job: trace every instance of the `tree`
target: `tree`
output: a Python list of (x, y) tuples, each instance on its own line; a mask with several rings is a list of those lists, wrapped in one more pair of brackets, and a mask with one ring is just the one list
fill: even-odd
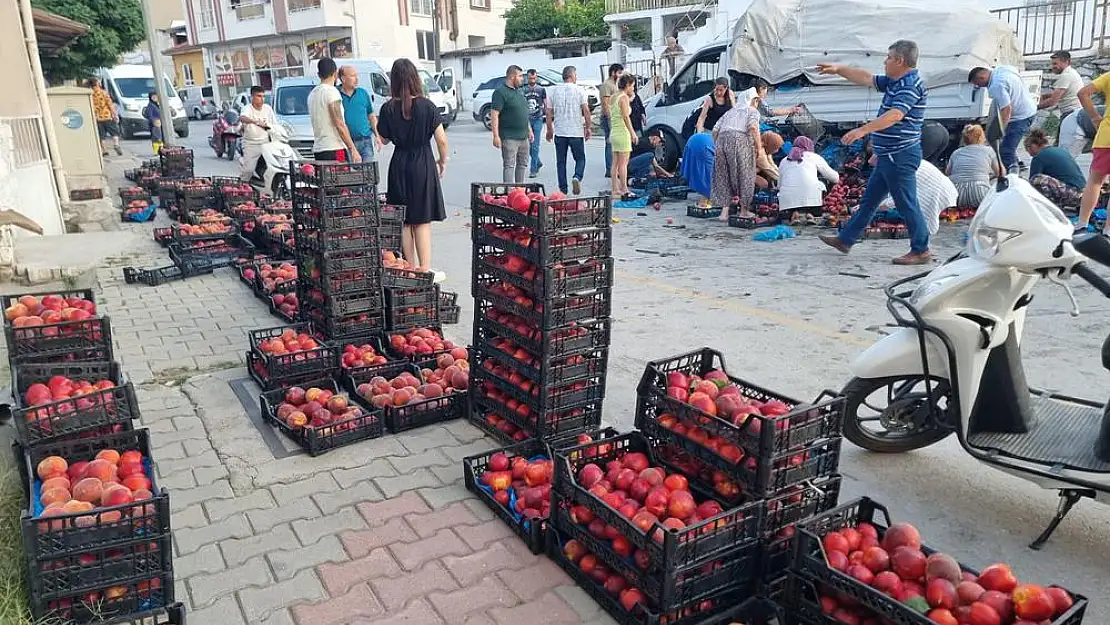
[(142, 11), (138, 0), (32, 0), (32, 5), (43, 10), (60, 15), (89, 26), (89, 31), (71, 44), (56, 57), (45, 57), (41, 59), (44, 72), (51, 81), (82, 78), (91, 74), (96, 68), (114, 66), (118, 61), (119, 55), (133, 50), (146, 38)]
[[(506, 44), (534, 41), (556, 37), (607, 37), (610, 33), (609, 27), (604, 20), (606, 13), (604, 0), (549, 0), (517, 0), (514, 6), (504, 14), (506, 22)], [(651, 39), (646, 28), (636, 26), (630, 26), (624, 29), (623, 37), (627, 42), (647, 42)]]

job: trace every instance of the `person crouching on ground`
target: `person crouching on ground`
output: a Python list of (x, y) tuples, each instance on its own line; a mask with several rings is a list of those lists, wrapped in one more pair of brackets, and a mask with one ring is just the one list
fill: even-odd
[[(730, 207), (735, 197), (738, 202), (738, 212), (741, 217), (751, 217), (750, 210), (754, 193), (758, 159), (765, 157), (762, 143), (759, 138), (759, 113), (753, 106), (734, 106), (726, 112), (714, 126), (712, 133), (715, 143), (716, 160), (713, 172), (711, 201), (713, 206)], [(722, 210), (720, 219), (727, 222), (729, 210)]]
[(788, 156), (779, 165), (780, 179), (778, 200), (780, 211), (796, 211), (801, 210), (819, 217), (823, 204), (823, 194), (826, 188), (819, 176), (834, 184), (839, 183), (839, 175), (820, 154), (814, 152), (814, 143), (809, 137), (801, 136), (796, 139)]
[(1029, 182), (1044, 196), (1062, 209), (1077, 212), (1080, 207), (1086, 180), (1079, 166), (1065, 148), (1050, 146), (1050, 137), (1041, 129), (1034, 129), (1025, 137), (1024, 144), (1025, 148), (1032, 157), (1029, 174)]
[(628, 166), (628, 175), (630, 180), (639, 178), (658, 177), (673, 177), (672, 173), (668, 172), (661, 164), (664, 157), (664, 140), (661, 128), (648, 131), (642, 136), (633, 147), (632, 154)]
[(1004, 174), (998, 155), (986, 142), (984, 129), (979, 124), (967, 124), (962, 131), (962, 140), (964, 144), (950, 155), (945, 171), (958, 191), (957, 205), (961, 207), (977, 208), (992, 188), (992, 181)]
[(929, 248), (930, 235), (919, 206), (916, 173), (922, 160), (921, 131), (926, 103), (926, 88), (916, 68), (919, 53), (917, 43), (901, 39), (890, 46), (884, 65), (884, 75), (875, 76), (863, 69), (833, 64), (818, 64), (821, 74), (837, 74), (860, 86), (873, 87), (884, 94), (878, 118), (845, 134), (841, 140), (847, 146), (871, 134), (877, 164), (870, 177), (858, 211), (847, 223), (837, 236), (825, 235), (820, 237), (822, 242), (846, 254), (869, 226), (882, 200), (888, 193), (893, 196), (896, 208), (905, 221), (911, 240), (911, 252), (892, 261), (899, 265), (921, 265), (929, 262), (932, 257)]
[(760, 189), (766, 189), (776, 187), (780, 180), (780, 170), (773, 157), (783, 148), (784, 141), (778, 133), (769, 130), (760, 134), (760, 141), (763, 148), (762, 153), (757, 159), (757, 169), (756, 186)]

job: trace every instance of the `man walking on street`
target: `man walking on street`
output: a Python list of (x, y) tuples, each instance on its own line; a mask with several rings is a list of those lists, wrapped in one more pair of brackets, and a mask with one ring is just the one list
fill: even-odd
[(493, 147), (501, 149), (503, 165), (503, 182), (523, 184), (528, 166), (529, 150), (532, 134), (530, 125), (528, 104), (520, 88), (524, 74), (519, 66), (512, 65), (507, 68), (505, 84), (495, 90), (492, 96), (491, 123), (493, 138)]
[(604, 82), (599, 91), (601, 101), (599, 108), (600, 124), (605, 140), (605, 177), (609, 178), (611, 174), (612, 162), (612, 150), (609, 140), (612, 123), (609, 116), (609, 109), (610, 99), (618, 93), (617, 82), (623, 72), (623, 65), (615, 63), (608, 67), (608, 79)]
[(530, 178), (536, 178), (540, 169), (543, 165), (540, 156), (541, 138), (545, 117), (545, 102), (547, 97), (546, 90), (541, 86), (537, 84), (538, 77), (535, 69), (529, 69), (527, 73), (527, 82), (522, 91), (529, 108), (530, 140)]
[(356, 150), (364, 161), (373, 160), (375, 147), (380, 148), (382, 144), (377, 132), (377, 117), (374, 113), (371, 96), (366, 90), (358, 86), (359, 80), (356, 68), (348, 65), (339, 68), (340, 90), (343, 106), (344, 118)]
[(884, 75), (873, 75), (863, 69), (832, 64), (818, 64), (821, 73), (839, 75), (856, 85), (872, 87), (884, 94), (877, 119), (846, 133), (842, 139), (843, 144), (851, 144), (870, 135), (877, 161), (858, 209), (838, 235), (820, 236), (822, 242), (846, 254), (869, 225), (880, 204), (888, 194), (893, 198), (896, 208), (905, 221), (911, 240), (911, 252), (892, 261), (899, 265), (918, 265), (930, 262), (929, 231), (919, 205), (916, 176), (922, 157), (921, 134), (926, 103), (926, 88), (916, 68), (919, 53), (917, 43), (901, 39), (891, 45), (884, 63)]
[(242, 110), (240, 120), (242, 128), (243, 153), (240, 163), (240, 179), (245, 182), (249, 182), (256, 169), (262, 146), (269, 142), (269, 130), (278, 123), (273, 109), (264, 100), (265, 89), (260, 86), (253, 86), (250, 90), (250, 104)]
[(546, 103), (547, 141), (554, 140), (556, 152), (558, 183), (561, 192), (568, 193), (566, 164), (568, 148), (572, 154), (575, 164), (574, 176), (571, 181), (573, 193), (577, 196), (581, 191), (581, 181), (585, 172), (585, 147), (584, 142), (589, 140), (591, 133), (591, 119), (589, 106), (585, 95), (577, 85), (577, 75), (575, 66), (565, 66), (562, 72), (563, 84), (552, 87)]
[(319, 60), (317, 72), (321, 82), (310, 92), (307, 101), (314, 139), (313, 148), (314, 158), (320, 161), (361, 162), (361, 156), (355, 147), (345, 121), (341, 94), (334, 85), (337, 78), (337, 66), (331, 58), (326, 57)]
[(110, 96), (103, 87), (98, 79), (94, 78), (89, 81), (89, 87), (92, 91), (92, 99), (103, 156), (108, 156), (108, 140), (112, 138), (114, 149), (117, 155), (122, 155), (122, 150), (120, 144), (120, 133), (118, 113)]
[(999, 66), (992, 70), (982, 67), (973, 68), (968, 76), (968, 82), (978, 87), (985, 87), (992, 98), (998, 110), (998, 120), (1004, 129), (1004, 133), (999, 150), (1003, 168), (1012, 173), (1019, 171), (1017, 149), (1022, 139), (1032, 126), (1037, 110), (1037, 102), (1029, 91), (1017, 70), (1009, 66)]

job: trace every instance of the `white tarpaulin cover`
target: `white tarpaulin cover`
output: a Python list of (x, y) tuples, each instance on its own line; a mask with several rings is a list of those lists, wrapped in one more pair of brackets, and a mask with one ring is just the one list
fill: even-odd
[(773, 85), (804, 75), (815, 84), (843, 83), (842, 77), (818, 75), (817, 63), (836, 63), (853, 65), (881, 74), (889, 45), (900, 38), (916, 41), (920, 51), (918, 66), (927, 87), (966, 83), (968, 71), (977, 66), (1011, 65), (1020, 69), (1024, 67), (1022, 53), (1016, 37), (1006, 24), (989, 13), (974, 0), (755, 0), (735, 25), (733, 37), (732, 70), (763, 78)]

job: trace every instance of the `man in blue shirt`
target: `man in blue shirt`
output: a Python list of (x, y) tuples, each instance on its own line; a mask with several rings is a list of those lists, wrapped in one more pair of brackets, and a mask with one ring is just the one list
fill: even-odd
[(999, 149), (1002, 164), (1011, 174), (1018, 171), (1017, 147), (1032, 125), (1037, 112), (1038, 101), (1030, 92), (1016, 69), (1008, 66), (999, 66), (992, 70), (982, 67), (976, 67), (969, 72), (968, 82), (979, 88), (985, 87), (997, 107), (999, 121), (1005, 130)]
[(931, 261), (928, 227), (920, 209), (917, 190), (917, 171), (922, 159), (921, 134), (926, 103), (926, 88), (917, 71), (918, 47), (913, 41), (899, 40), (891, 45), (884, 63), (884, 75), (874, 75), (863, 69), (833, 64), (818, 64), (821, 74), (838, 75), (857, 85), (872, 87), (884, 94), (877, 119), (846, 133), (841, 140), (845, 144), (852, 144), (869, 135), (877, 161), (857, 210), (837, 236), (820, 236), (824, 243), (846, 254), (870, 224), (882, 201), (889, 193), (906, 224), (910, 237), (911, 248), (910, 253), (892, 260), (897, 265), (921, 265)]
[(342, 97), (344, 116), (345, 121), (356, 149), (364, 161), (373, 159), (375, 144), (379, 149), (382, 144), (377, 132), (377, 117), (374, 113), (371, 97), (366, 90), (358, 86), (358, 72), (353, 66), (344, 66), (339, 69), (339, 77), (341, 84), (340, 93)]

